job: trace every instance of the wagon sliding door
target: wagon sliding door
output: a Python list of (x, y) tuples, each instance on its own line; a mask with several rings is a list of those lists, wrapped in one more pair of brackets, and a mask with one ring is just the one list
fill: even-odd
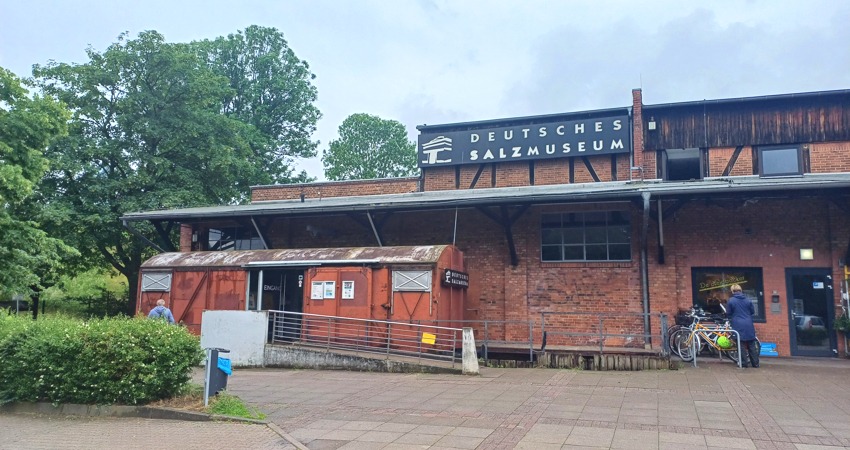
[[(429, 324), (433, 322), (432, 273), (432, 268), (392, 270), (392, 283), (393, 287), (390, 308), (389, 320), (393, 322), (400, 322), (414, 324)], [(393, 348), (408, 352), (417, 352), (423, 349), (423, 333), (437, 334), (436, 329), (431, 329), (394, 323), (387, 326)]]

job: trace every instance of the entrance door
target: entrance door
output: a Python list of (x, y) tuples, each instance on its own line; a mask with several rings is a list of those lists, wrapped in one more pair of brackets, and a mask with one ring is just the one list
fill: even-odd
[(832, 279), (829, 269), (786, 269), (786, 278), (789, 318), (791, 353), (795, 356), (835, 356), (836, 335), (833, 328), (834, 316)]
[(300, 314), (303, 310), (303, 295), (304, 269), (291, 269), (267, 268), (249, 271), (249, 280), (247, 293), (248, 301), (246, 306), (247, 310), (266, 310), (277, 311), (269, 316), (268, 338), (288, 341), (297, 340), (300, 336), (301, 318)]

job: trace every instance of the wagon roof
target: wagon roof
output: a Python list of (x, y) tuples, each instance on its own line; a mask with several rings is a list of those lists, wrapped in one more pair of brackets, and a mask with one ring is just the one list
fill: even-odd
[(432, 246), (399, 246), (377, 247), (321, 248), (218, 251), (190, 252), (170, 252), (158, 254), (143, 263), (142, 268), (210, 267), (275, 266), (297, 266), (371, 264), (400, 264), (435, 263), (449, 246), (445, 245), (436, 245)]

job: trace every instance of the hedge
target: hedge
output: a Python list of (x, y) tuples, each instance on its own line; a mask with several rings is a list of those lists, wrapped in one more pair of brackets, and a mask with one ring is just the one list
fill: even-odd
[(204, 356), (197, 338), (182, 327), (170, 325), (163, 321), (140, 318), (112, 318), (83, 321), (61, 316), (43, 317), (35, 322), (25, 316), (18, 317), (0, 314), (0, 404), (13, 401), (94, 404), (143, 404), (176, 395), (191, 378), (191, 369), (202, 361)]

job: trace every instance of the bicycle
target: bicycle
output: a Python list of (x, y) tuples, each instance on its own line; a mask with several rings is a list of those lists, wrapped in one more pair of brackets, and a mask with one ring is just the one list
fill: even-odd
[[(687, 338), (679, 338), (678, 343), (678, 354), (683, 361), (690, 362), (695, 357), (694, 348), (701, 349), (705, 346), (734, 362), (739, 362), (739, 358), (738, 339), (727, 319), (720, 328), (714, 327), (708, 327), (699, 322), (701, 317), (694, 315), (694, 321)], [(721, 337), (726, 338), (730, 345), (721, 345)], [(756, 351), (759, 352), (761, 347), (760, 341), (756, 338)]]
[[(680, 315), (677, 315), (677, 322), (674, 326), (669, 328), (667, 332), (667, 337), (668, 347), (671, 353), (679, 356), (679, 342), (689, 337), (694, 327), (694, 323), (699, 320), (716, 320), (716, 318), (708, 314), (701, 308), (694, 306), (683, 316), (686, 318), (690, 318), (691, 322), (686, 324), (685, 320), (680, 318)], [(704, 344), (700, 344), (700, 352), (705, 351), (708, 347)]]

